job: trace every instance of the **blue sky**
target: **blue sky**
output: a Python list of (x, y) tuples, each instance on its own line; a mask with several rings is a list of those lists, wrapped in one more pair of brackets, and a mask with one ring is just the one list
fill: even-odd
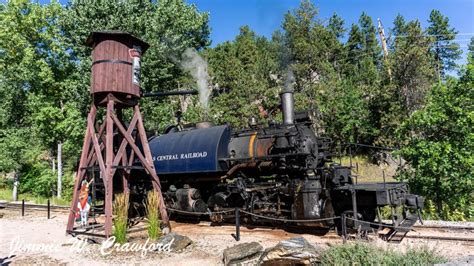
[[(350, 27), (350, 23), (357, 23), (360, 14), (365, 11), (375, 20), (380, 17), (385, 27), (390, 27), (395, 17), (399, 13), (409, 20), (418, 18), (426, 27), (429, 15), (432, 9), (438, 9), (445, 15), (449, 17), (451, 25), (455, 27), (459, 32), (474, 33), (474, 0), (415, 0), (398, 0), (394, 1), (380, 0), (320, 0), (314, 2), (319, 9), (321, 19), (326, 20), (335, 12), (346, 21), (346, 27)], [(196, 4), (200, 11), (210, 12), (210, 23), (212, 30), (211, 37), (214, 45), (227, 40), (232, 40), (238, 32), (238, 28), (242, 25), (248, 25), (259, 34), (269, 37), (275, 30), (280, 28), (285, 13), (299, 6), (299, 0), (187, 0), (187, 2)]]
[[(375, 21), (380, 18), (386, 29), (391, 27), (395, 17), (399, 12), (408, 20), (419, 19), (425, 28), (431, 9), (438, 9), (445, 15), (449, 17), (451, 26), (455, 27), (462, 35), (457, 37), (463, 50), (467, 50), (468, 39), (474, 36), (474, 0), (317, 0), (313, 0), (320, 12), (319, 17), (325, 21), (335, 12), (345, 20), (347, 29), (353, 23), (357, 23), (360, 14), (364, 11), (370, 15)], [(270, 37), (274, 31), (280, 28), (284, 14), (299, 5), (299, 0), (185, 0), (189, 3), (194, 3), (200, 11), (210, 13), (211, 38), (213, 46), (228, 40), (233, 40), (238, 33), (240, 26), (247, 25), (259, 35)], [(59, 0), (64, 4), (68, 0)], [(50, 0), (39, 0), (43, 3)], [(460, 63), (465, 62), (461, 59)]]
[[(326, 20), (335, 12), (345, 20), (347, 29), (353, 23), (357, 23), (359, 16), (364, 11), (373, 18), (374, 22), (380, 18), (386, 29), (392, 27), (392, 22), (398, 13), (402, 14), (407, 20), (419, 19), (424, 27), (428, 25), (427, 20), (432, 9), (438, 9), (445, 15), (449, 17), (451, 26), (455, 27), (459, 32), (467, 35), (458, 36), (459, 42), (463, 50), (467, 50), (468, 39), (474, 36), (474, 0), (391, 0), (320, 0), (314, 2), (319, 9), (319, 15), (320, 19)], [(233, 40), (239, 31), (239, 26), (248, 25), (259, 34), (270, 38), (274, 31), (280, 28), (285, 13), (299, 6), (299, 0), (187, 0), (187, 2), (196, 4), (199, 10), (210, 13), (210, 21), (212, 46), (228, 40)]]

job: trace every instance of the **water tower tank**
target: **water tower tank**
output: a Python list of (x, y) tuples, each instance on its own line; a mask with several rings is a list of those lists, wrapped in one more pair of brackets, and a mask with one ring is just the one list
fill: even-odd
[(109, 93), (113, 93), (119, 97), (125, 96), (140, 97), (140, 56), (148, 49), (149, 45), (143, 41), (128, 33), (117, 31), (103, 31), (101, 32), (93, 32), (87, 39), (87, 44), (93, 48), (92, 53), (92, 66), (91, 89), (91, 94), (98, 96), (104, 96)]

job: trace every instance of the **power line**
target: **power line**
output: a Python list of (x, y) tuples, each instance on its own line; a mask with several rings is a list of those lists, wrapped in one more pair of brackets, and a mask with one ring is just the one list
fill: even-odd
[[(432, 37), (449, 36), (474, 36), (474, 33), (460, 33), (456, 34), (452, 33), (454, 34), (439, 34), (435, 35), (431, 34), (422, 34), (423, 37)], [(391, 36), (391, 38), (406, 38), (411, 37), (408, 35), (394, 35), (396, 36)]]

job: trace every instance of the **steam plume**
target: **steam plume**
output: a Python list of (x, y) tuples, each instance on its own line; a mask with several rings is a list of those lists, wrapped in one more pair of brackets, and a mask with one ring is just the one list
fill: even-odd
[(208, 66), (206, 61), (199, 55), (195, 49), (191, 48), (187, 48), (183, 54), (182, 59), (180, 63), (182, 68), (190, 73), (196, 81), (199, 93), (199, 97), (200, 103), (207, 114), (209, 107), (210, 89), (208, 85), (209, 78), (208, 71)]

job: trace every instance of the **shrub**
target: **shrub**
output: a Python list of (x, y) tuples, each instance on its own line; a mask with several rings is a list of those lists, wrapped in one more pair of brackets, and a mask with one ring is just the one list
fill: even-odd
[(159, 199), (158, 194), (154, 191), (150, 191), (147, 195), (146, 209), (148, 225), (148, 235), (150, 239), (154, 240), (158, 238), (161, 234), (160, 224), (161, 222), (159, 218), (159, 208), (158, 210)]
[(116, 242), (122, 244), (127, 241), (126, 235), (127, 231), (128, 216), (129, 202), (129, 193), (124, 193), (122, 194), (115, 195), (115, 199), (113, 204), (114, 220), (114, 235), (116, 238)]
[(436, 254), (435, 251), (424, 247), (410, 250), (405, 253), (399, 253), (392, 250), (385, 250), (368, 244), (358, 243), (350, 244), (334, 246), (327, 250), (322, 256), (322, 265), (401, 265), (432, 265), (438, 263), (444, 262), (447, 260)]

